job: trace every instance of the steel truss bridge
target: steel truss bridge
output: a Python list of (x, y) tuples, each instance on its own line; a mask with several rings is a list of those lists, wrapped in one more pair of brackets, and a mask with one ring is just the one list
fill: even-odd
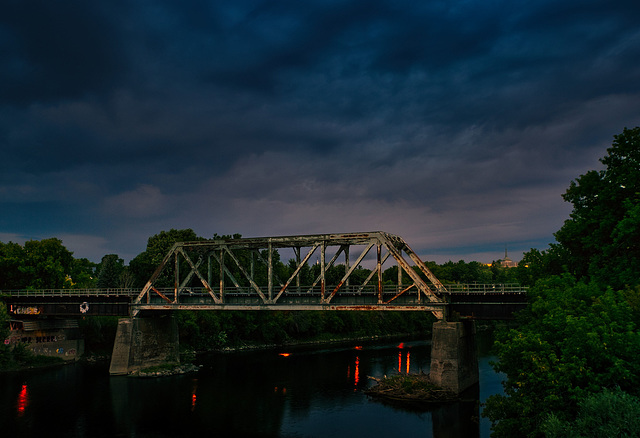
[[(134, 311), (173, 309), (199, 310), (211, 306), (232, 310), (257, 310), (261, 309), (282, 310), (421, 310), (433, 312), (441, 317), (445, 303), (435, 293), (444, 293), (446, 289), (402, 238), (382, 232), (312, 235), (280, 237), (233, 239), (175, 243), (133, 303)], [(288, 278), (279, 278), (274, 267), (274, 250), (291, 249), (295, 255), (295, 268)], [(382, 273), (384, 265), (390, 257), (399, 267), (396, 285), (390, 297), (385, 292)], [(376, 251), (376, 266), (360, 284), (353, 284), (354, 272), (360, 268), (360, 264), (372, 250)], [(302, 285), (300, 273), (315, 253), (318, 257), (319, 272), (310, 285)], [(164, 294), (154, 285), (168, 266), (173, 266), (174, 288), (171, 295)], [(329, 287), (327, 283), (328, 271), (339, 260), (344, 260), (344, 274), (336, 284)], [(258, 265), (266, 270), (266, 284), (257, 284), (255, 272)], [(186, 275), (182, 276), (180, 270), (182, 260), (188, 267)], [(212, 285), (213, 270), (218, 273), (218, 284)], [(200, 287), (195, 290), (189, 286), (195, 283)], [(202, 273), (205, 261), (207, 276)], [(410, 279), (406, 285), (403, 277)]]
[[(175, 310), (343, 310), (430, 311), (439, 319), (446, 319), (450, 310), (467, 317), (502, 319), (526, 305), (526, 289), (516, 285), (443, 285), (401, 237), (382, 232), (207, 240), (175, 243), (142, 289), (10, 291), (4, 294), (10, 311), (15, 317), (27, 315), (133, 315)], [(285, 278), (278, 276), (275, 251), (288, 250), (295, 255), (293, 272)], [(382, 275), (385, 265), (398, 267), (393, 284), (385, 283)], [(344, 264), (340, 277), (334, 285), (327, 282), (336, 263)], [(375, 255), (375, 269), (361, 270), (361, 264), (372, 251)], [(315, 269), (309, 270), (309, 263), (315, 255)], [(311, 270), (315, 276), (308, 277)], [(306, 270), (306, 279), (301, 278)]]

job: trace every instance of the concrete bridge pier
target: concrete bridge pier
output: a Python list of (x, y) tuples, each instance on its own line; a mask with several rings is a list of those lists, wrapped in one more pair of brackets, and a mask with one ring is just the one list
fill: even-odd
[(466, 320), (462, 322), (454, 322), (438, 321), (433, 324), (430, 375), (431, 382), (443, 388), (459, 394), (479, 382), (478, 357), (475, 335), (476, 331), (475, 321)]
[(121, 318), (118, 324), (109, 371), (111, 375), (126, 375), (148, 367), (165, 364), (179, 363), (179, 340), (177, 324), (173, 316), (169, 315), (164, 315), (160, 317), (145, 317)]

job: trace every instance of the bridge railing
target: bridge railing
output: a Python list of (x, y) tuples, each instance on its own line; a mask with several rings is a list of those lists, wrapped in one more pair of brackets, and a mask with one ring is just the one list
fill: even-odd
[(63, 297), (86, 296), (98, 296), (102, 297), (109, 296), (124, 296), (135, 297), (140, 293), (139, 289), (123, 288), (114, 288), (112, 289), (33, 289), (11, 290), (0, 290), (0, 297), (4, 296), (19, 297)]
[[(116, 296), (138, 297), (141, 289), (123, 288), (113, 288), (111, 289), (44, 289), (0, 290), (0, 296), (23, 297), (43, 297)], [(491, 293), (518, 294), (527, 293), (528, 288), (515, 283), (507, 284), (444, 284), (448, 294), (487, 294)], [(378, 295), (377, 285), (367, 285), (363, 286), (343, 285), (338, 292), (341, 296), (350, 295)], [(290, 285), (284, 293), (289, 296), (296, 295), (309, 295), (320, 296), (322, 292), (320, 285), (315, 287)], [(224, 295), (236, 296), (247, 295), (257, 295), (253, 287), (237, 287), (231, 286), (224, 289)], [(180, 296), (197, 295), (209, 295), (205, 287), (194, 287), (180, 289)], [(409, 285), (383, 285), (383, 295), (397, 294)], [(174, 295), (174, 288), (158, 288), (157, 290), (167, 296)], [(331, 294), (336, 287), (328, 284), (325, 288), (325, 296)], [(280, 286), (274, 286), (273, 291), (274, 296), (280, 293)], [(406, 293), (410, 294), (415, 293), (415, 289), (411, 288)], [(220, 294), (215, 289), (214, 294)], [(262, 288), (264, 294), (266, 287)]]
[(444, 285), (448, 293), (453, 294), (476, 294), (499, 293), (527, 293), (528, 289), (529, 288), (516, 283), (494, 284), (481, 284), (473, 283), (471, 284), (446, 284)]

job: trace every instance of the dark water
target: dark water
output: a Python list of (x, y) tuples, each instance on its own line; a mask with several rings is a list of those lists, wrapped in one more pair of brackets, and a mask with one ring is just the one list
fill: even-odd
[[(204, 367), (196, 374), (155, 379), (136, 379), (124, 377), (108, 377), (108, 364), (90, 365), (75, 364), (55, 369), (15, 373), (0, 376), (0, 437), (198, 437), (202, 436), (259, 437), (489, 437), (489, 422), (479, 416), (478, 400), (435, 407), (427, 412), (389, 406), (368, 398), (362, 391), (375, 383), (366, 376), (380, 377), (401, 372), (428, 372), (430, 347), (425, 340), (381, 345), (367, 345), (317, 350), (287, 350), (206, 356), (197, 360)], [(488, 395), (501, 392), (501, 376), (494, 373), (488, 363), (491, 359), (481, 341), (479, 400), (484, 401)]]

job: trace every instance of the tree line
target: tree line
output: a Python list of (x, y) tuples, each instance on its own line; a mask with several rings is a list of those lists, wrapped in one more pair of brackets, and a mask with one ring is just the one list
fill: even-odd
[[(27, 241), (24, 245), (0, 242), (0, 290), (37, 289), (142, 288), (175, 242), (207, 240), (190, 229), (171, 229), (149, 237), (145, 250), (130, 261), (128, 265), (116, 253), (103, 256), (100, 263), (94, 263), (85, 258), (76, 259), (59, 238)], [(508, 269), (495, 262), (489, 265), (474, 261), (469, 262), (461, 261), (441, 264), (429, 261), (425, 262), (427, 266), (442, 283), (515, 283), (530, 284), (532, 280), (525, 266)], [(279, 253), (274, 251), (274, 269), (279, 278), (287, 278), (298, 268), (295, 260), (281, 261)], [(300, 271), (301, 284), (310, 284), (319, 274), (320, 267), (316, 264), (306, 264)], [(326, 270), (326, 280), (328, 284), (337, 284), (346, 272), (345, 264), (336, 264)], [(383, 282), (392, 284), (397, 281), (398, 266), (394, 265), (383, 271)], [(360, 267), (351, 274), (353, 281), (364, 280), (371, 271)], [(164, 280), (167, 286), (173, 285), (172, 267), (168, 267)], [(266, 267), (257, 264), (256, 277), (266, 279)], [(242, 238), (239, 234), (222, 236), (214, 235), (211, 239), (230, 238)], [(240, 282), (243, 277), (233, 270), (238, 267), (227, 265)], [(236, 256), (242, 261), (249, 258), (249, 252)], [(216, 270), (213, 281), (218, 281)]]

